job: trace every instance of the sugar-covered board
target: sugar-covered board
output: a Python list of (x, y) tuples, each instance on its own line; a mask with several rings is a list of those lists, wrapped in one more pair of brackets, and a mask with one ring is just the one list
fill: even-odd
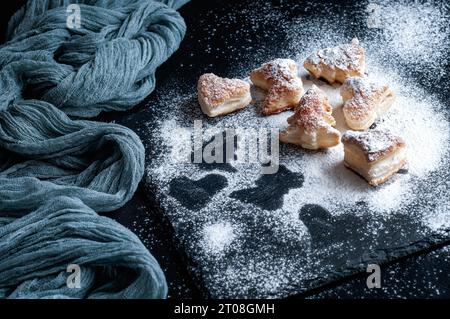
[[(176, 78), (169, 74), (160, 77), (158, 88), (149, 100), (147, 109), (124, 122), (138, 133), (146, 146), (147, 156), (146, 186), (150, 195), (157, 197), (163, 213), (173, 227), (177, 241), (186, 256), (192, 272), (206, 293), (213, 297), (282, 297), (296, 294), (355, 272), (364, 270), (368, 263), (380, 263), (400, 257), (449, 239), (447, 228), (450, 213), (448, 176), (449, 134), (448, 94), (444, 91), (448, 58), (445, 54), (449, 35), (445, 7), (384, 2), (378, 9), (387, 13), (378, 21), (366, 11), (367, 6), (359, 3), (342, 6), (318, 2), (300, 5), (287, 2), (280, 4), (239, 2), (206, 12), (204, 20), (188, 27), (188, 35), (181, 49), (166, 68), (178, 69)], [(295, 146), (280, 144), (279, 165), (277, 174), (262, 174), (260, 158), (253, 162), (213, 164), (205, 163), (203, 155), (213, 148), (213, 141), (235, 129), (245, 137), (252, 137), (255, 132), (286, 128), (290, 112), (268, 117), (260, 116), (258, 101), (264, 92), (252, 88), (255, 103), (240, 112), (223, 117), (211, 119), (202, 114), (196, 98), (196, 80), (201, 73), (212, 72), (220, 75), (245, 79), (253, 68), (273, 58), (293, 58), (301, 66), (306, 56), (315, 50), (348, 41), (357, 36), (366, 50), (368, 75), (388, 83), (398, 96), (390, 112), (375, 124), (380, 128), (387, 128), (403, 136), (408, 144), (409, 166), (385, 185), (375, 188), (344, 167), (342, 145), (324, 152), (307, 152)], [(312, 80), (302, 69), (300, 73), (307, 89), (313, 82), (326, 91), (332, 102), (339, 129), (345, 129), (341, 114), (339, 87)], [(230, 161), (230, 154), (225, 147), (222, 159)], [(399, 19), (408, 16), (407, 25)], [(409, 37), (411, 30), (416, 30), (415, 37)], [(199, 131), (203, 142), (198, 143)], [(193, 163), (197, 157), (202, 163)]]

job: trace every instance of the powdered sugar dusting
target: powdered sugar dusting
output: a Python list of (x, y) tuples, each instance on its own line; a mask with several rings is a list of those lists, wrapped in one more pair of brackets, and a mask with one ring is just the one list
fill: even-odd
[(442, 60), (446, 47), (441, 45), (449, 41), (448, 37), (450, 28), (449, 19), (449, 8), (445, 6), (445, 1), (439, 2), (425, 1), (421, 3), (417, 1), (413, 7), (406, 1), (395, 1), (397, 2), (386, 3), (380, 2), (379, 7), (379, 23), (378, 27), (383, 31), (383, 35), (387, 43), (401, 58), (416, 63), (418, 62), (425, 63), (431, 62), (432, 67), (436, 67)]
[[(196, 266), (194, 272), (201, 274), (213, 296), (224, 297), (277, 297), (289, 295), (293, 288), (304, 289), (314, 279), (334, 270), (330, 265), (335, 262), (344, 267), (368, 251), (384, 248), (382, 239), (394, 232), (403, 239), (413, 230), (405, 228), (405, 221), (418, 224), (417, 236), (449, 226), (450, 215), (448, 174), (450, 129), (447, 105), (438, 97), (423, 88), (412, 74), (430, 67), (433, 72), (424, 71), (421, 83), (439, 83), (440, 66), (444, 65), (448, 49), (433, 40), (429, 41), (431, 56), (412, 48), (404, 38), (407, 27), (374, 29), (366, 34), (357, 34), (350, 24), (343, 26), (342, 21), (348, 18), (345, 13), (335, 14), (339, 8), (331, 5), (321, 8), (323, 15), (291, 17), (282, 14), (283, 10), (266, 2), (258, 2), (252, 10), (238, 10), (220, 18), (219, 26), (203, 26), (212, 28), (225, 27), (245, 18), (251, 21), (251, 28), (263, 30), (260, 36), (267, 39), (267, 46), (258, 45), (252, 46), (249, 38), (246, 48), (237, 49), (230, 44), (230, 52), (234, 52), (227, 63), (233, 76), (246, 80), (252, 69), (276, 57), (292, 58), (298, 65), (305, 91), (315, 85), (326, 93), (332, 106), (337, 129), (343, 132), (348, 130), (342, 114), (342, 101), (338, 85), (329, 85), (310, 77), (302, 66), (306, 57), (320, 49), (346, 43), (357, 35), (366, 51), (366, 71), (369, 78), (388, 85), (396, 94), (396, 100), (386, 115), (376, 122), (377, 129), (388, 130), (404, 139), (407, 145), (409, 167), (406, 174), (398, 174), (388, 183), (379, 187), (371, 187), (360, 177), (343, 166), (343, 144), (323, 152), (310, 152), (291, 145), (281, 145), (280, 161), (290, 172), (302, 174), (305, 180), (282, 195), (280, 208), (268, 210), (251, 203), (244, 203), (230, 196), (235, 191), (255, 188), (260, 174), (260, 163), (232, 163), (224, 168), (217, 167), (207, 170), (191, 163), (180, 163), (175, 154), (182, 153), (181, 159), (190, 155), (194, 120), (202, 118), (206, 140), (215, 133), (231, 128), (240, 129), (245, 138), (250, 135), (249, 129), (271, 128), (284, 129), (291, 111), (268, 117), (260, 116), (255, 102), (237, 113), (225, 117), (209, 119), (203, 116), (196, 100), (195, 83), (187, 91), (182, 85), (175, 82), (170, 83), (159, 97), (158, 105), (171, 105), (161, 112), (156, 123), (149, 123), (148, 135), (156, 141), (150, 151), (152, 162), (147, 168), (147, 182), (157, 190), (156, 196), (165, 210), (185, 250)], [(198, 183), (212, 173), (226, 178), (228, 184), (197, 210), (188, 209), (169, 194), (171, 180), (184, 176)], [(442, 37), (435, 26), (448, 26), (448, 21), (434, 11), (417, 12), (402, 2), (388, 1), (380, 5), (393, 10), (390, 14), (390, 25), (402, 26), (403, 17), (394, 10), (412, 10), (414, 19), (422, 14), (423, 23), (419, 39)], [(315, 238), (307, 219), (299, 219), (299, 213), (306, 205), (319, 205), (327, 211), (322, 227), (328, 230), (319, 239)], [(345, 246), (345, 240), (337, 240), (342, 233), (332, 233), (332, 226), (345, 218), (363, 221), (351, 230), (355, 232), (363, 231), (361, 248), (357, 245)], [(286, 37), (270, 43), (271, 29), (261, 27), (267, 24), (277, 28)], [(253, 99), (257, 102), (265, 97), (264, 92), (252, 86)], [(391, 220), (400, 215), (402, 223), (390, 228)], [(360, 17), (366, 18), (365, 7), (363, 3)], [(208, 54), (222, 56), (211, 47)], [(228, 43), (233, 43), (233, 35), (229, 34)], [(206, 49), (213, 42), (206, 39)], [(246, 34), (251, 31), (244, 29), (239, 32)], [(427, 23), (434, 18), (434, 24)], [(308, 6), (321, 6), (315, 3)]]
[(296, 70), (296, 66), (295, 61), (288, 59), (284, 59), (278, 58), (274, 60), (266, 63), (265, 63), (259, 68), (254, 71), (256, 73), (260, 73), (264, 79), (272, 83), (273, 84), (278, 83), (286, 85), (297, 75), (292, 70)]
[(381, 83), (376, 83), (374, 79), (369, 78), (365, 77), (350, 77), (344, 83), (342, 88), (341, 86), (341, 90), (343, 90), (354, 91), (355, 95), (361, 95), (366, 97), (371, 95), (382, 87)]

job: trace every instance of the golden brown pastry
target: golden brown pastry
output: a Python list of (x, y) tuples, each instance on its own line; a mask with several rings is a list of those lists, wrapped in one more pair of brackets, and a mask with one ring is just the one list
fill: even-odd
[(252, 71), (250, 77), (251, 81), (257, 86), (268, 92), (263, 103), (263, 108), (262, 113), (265, 115), (269, 115), (281, 112), (288, 109), (294, 108), (298, 103), (303, 93), (303, 83), (297, 74), (298, 70), (295, 61), (288, 59), (276, 59), (262, 65), (261, 67)]
[(198, 100), (202, 110), (208, 116), (213, 117), (230, 113), (243, 108), (250, 104), (252, 99), (250, 92), (250, 84), (242, 80), (236, 79), (221, 78), (211, 73), (202, 75), (199, 79), (197, 88), (198, 90)]
[(365, 132), (353, 131), (348, 131), (343, 135), (342, 140), (345, 154), (344, 159), (344, 164), (351, 169), (366, 179), (371, 185), (376, 186), (385, 182), (402, 168), (406, 163), (406, 145), (404, 140), (400, 137), (394, 135), (388, 131), (375, 130), (363, 131)]
[(304, 63), (304, 67), (316, 78), (322, 78), (329, 82), (330, 84), (336, 82), (343, 83), (348, 77), (355, 76), (361, 76), (364, 74), (365, 66), (365, 50), (360, 45), (358, 39), (354, 38), (350, 43), (320, 50), (310, 55)]
[(289, 127), (280, 132), (280, 141), (299, 145), (304, 148), (314, 150), (333, 147), (339, 144), (341, 136), (339, 131), (334, 128), (335, 120), (332, 116), (332, 108), (327, 97), (324, 92), (315, 85), (304, 94), (295, 110), (295, 114), (287, 119)]
[(388, 111), (395, 100), (395, 93), (386, 85), (382, 85), (375, 83), (364, 77), (351, 77), (346, 80), (341, 88), (341, 95), (344, 102), (343, 111), (346, 122), (349, 127), (354, 130), (364, 130), (370, 127), (375, 121), (379, 117)]

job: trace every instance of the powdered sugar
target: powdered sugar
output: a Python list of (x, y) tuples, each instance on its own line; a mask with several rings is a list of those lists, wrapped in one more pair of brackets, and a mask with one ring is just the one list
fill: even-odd
[(235, 227), (227, 222), (221, 222), (210, 225), (206, 225), (203, 229), (203, 248), (207, 254), (217, 255), (223, 253), (233, 242), (236, 236), (235, 231)]
[(297, 75), (293, 74), (292, 70), (296, 68), (295, 61), (289, 59), (285, 59), (277, 58), (277, 59), (263, 64), (259, 69), (255, 70), (256, 72), (261, 74), (265, 81), (269, 81), (274, 84), (275, 83), (282, 83), (285, 81), (289, 81)]
[(241, 80), (224, 78), (219, 77), (212, 73), (208, 73), (201, 76), (198, 83), (198, 91), (207, 104), (212, 104), (213, 108), (223, 103), (228, 99), (235, 97), (239, 97), (248, 92), (250, 88), (249, 84)]

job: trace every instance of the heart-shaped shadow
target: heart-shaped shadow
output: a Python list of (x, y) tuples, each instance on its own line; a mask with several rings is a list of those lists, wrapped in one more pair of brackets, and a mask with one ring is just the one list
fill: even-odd
[(224, 176), (216, 174), (210, 174), (196, 181), (185, 176), (174, 178), (170, 183), (169, 190), (169, 194), (180, 202), (185, 207), (192, 210), (198, 210), (205, 206), (214, 195), (228, 185), (227, 179)]

